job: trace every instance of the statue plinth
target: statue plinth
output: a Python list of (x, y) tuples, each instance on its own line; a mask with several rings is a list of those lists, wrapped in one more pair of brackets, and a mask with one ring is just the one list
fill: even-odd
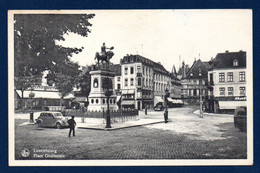
[[(104, 113), (107, 109), (107, 98), (106, 94), (108, 90), (109, 92), (110, 90), (111, 96), (109, 96), (109, 107), (110, 111), (114, 110), (118, 110), (118, 107), (116, 101), (116, 96), (114, 90), (114, 79), (115, 73), (116, 72), (112, 71), (112, 66), (108, 67), (100, 64), (97, 65), (93, 65), (92, 64), (90, 73), (91, 77), (91, 89), (88, 99), (89, 97), (89, 103), (88, 110), (93, 111), (104, 111)], [(106, 86), (105, 81), (111, 81), (113, 85), (107, 85)], [(104, 64), (107, 65), (109, 64)], [(106, 80), (109, 79), (111, 80)], [(107, 87), (110, 86), (109, 88)]]

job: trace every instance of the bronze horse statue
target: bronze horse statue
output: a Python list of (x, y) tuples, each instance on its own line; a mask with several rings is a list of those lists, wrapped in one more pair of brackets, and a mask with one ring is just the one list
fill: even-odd
[(115, 54), (111, 51), (107, 51), (105, 55), (103, 54), (100, 55), (97, 51), (95, 55), (95, 59), (97, 59), (97, 63), (103, 63), (105, 61), (107, 64), (113, 56)]

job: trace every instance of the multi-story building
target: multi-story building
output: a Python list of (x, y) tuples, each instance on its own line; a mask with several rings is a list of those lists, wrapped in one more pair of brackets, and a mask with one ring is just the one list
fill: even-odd
[(242, 51), (236, 52), (230, 52), (226, 51), (225, 53), (218, 53), (212, 61), (212, 65), (209, 71), (208, 76), (209, 84), (208, 82), (209, 94), (209, 111), (213, 112), (224, 111), (232, 111), (238, 106), (246, 106), (246, 52)]
[(179, 99), (183, 98), (180, 96), (182, 96), (181, 92), (182, 94), (182, 87), (181, 80), (176, 77), (176, 74), (172, 73), (170, 73), (171, 81), (170, 93), (170, 97), (173, 99)]
[[(199, 102), (200, 96), (202, 96), (202, 98), (204, 101), (208, 93), (208, 89), (206, 85), (207, 84), (208, 76), (207, 72), (208, 73), (209, 66), (208, 62), (203, 62), (199, 59), (200, 60), (195, 60), (193, 64), (186, 73), (187, 74), (184, 74), (181, 80), (183, 85), (182, 92), (183, 98), (186, 103), (193, 104), (198, 104)], [(183, 63), (183, 68), (185, 68), (185, 66)]]
[(123, 82), (122, 84), (121, 69), (121, 64), (115, 64), (114, 67), (115, 74), (114, 81), (114, 87), (117, 98), (116, 99), (117, 104), (119, 107), (120, 109), (121, 107), (121, 98), (122, 90), (122, 86)]
[(163, 102), (163, 98), (165, 94), (165, 89), (170, 87), (170, 78), (169, 74), (165, 69), (160, 63), (156, 63), (146, 58), (139, 55), (126, 55), (121, 61), (121, 71), (122, 89), (121, 87), (122, 93), (122, 108), (135, 108), (139, 110), (146, 107), (151, 108), (157, 104)]

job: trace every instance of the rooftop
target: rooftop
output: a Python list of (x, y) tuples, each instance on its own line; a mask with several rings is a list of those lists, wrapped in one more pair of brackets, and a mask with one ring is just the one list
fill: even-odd
[[(215, 58), (214, 57), (212, 64), (213, 62), (212, 68), (216, 69), (221, 68), (246, 68), (246, 52), (244, 51), (234, 52), (230, 52), (226, 51), (225, 53), (218, 53)], [(237, 61), (237, 64), (234, 62)], [(236, 65), (233, 64), (235, 63)]]

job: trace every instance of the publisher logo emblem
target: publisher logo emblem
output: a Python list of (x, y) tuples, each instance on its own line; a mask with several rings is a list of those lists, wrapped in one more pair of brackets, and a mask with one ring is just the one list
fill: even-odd
[(28, 157), (30, 154), (30, 153), (29, 149), (24, 149), (21, 151), (21, 155), (24, 157)]

